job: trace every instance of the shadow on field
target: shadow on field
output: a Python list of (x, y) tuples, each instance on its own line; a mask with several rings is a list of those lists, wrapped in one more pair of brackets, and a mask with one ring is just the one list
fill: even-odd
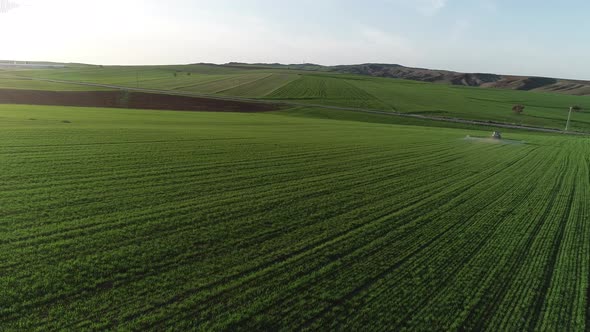
[(122, 108), (165, 110), (222, 112), (267, 112), (281, 109), (280, 105), (269, 103), (260, 103), (185, 96), (150, 93), (122, 91), (48, 91), (34, 90), (0, 89), (0, 104), (17, 104), (86, 107)]

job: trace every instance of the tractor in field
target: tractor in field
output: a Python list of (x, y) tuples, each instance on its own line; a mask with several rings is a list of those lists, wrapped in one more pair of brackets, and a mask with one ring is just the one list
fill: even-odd
[(494, 131), (492, 134), (492, 138), (494, 139), (498, 139), (498, 140), (502, 139), (501, 132), (497, 131)]

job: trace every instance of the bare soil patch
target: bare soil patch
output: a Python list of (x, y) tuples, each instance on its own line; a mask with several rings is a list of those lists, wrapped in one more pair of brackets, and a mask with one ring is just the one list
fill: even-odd
[(280, 109), (280, 105), (274, 104), (238, 101), (196, 97), (183, 96), (138, 92), (114, 91), (50, 91), (32, 90), (0, 89), (0, 104), (17, 104), (92, 107), (121, 108), (168, 110), (191, 111), (230, 112), (261, 112), (274, 111)]

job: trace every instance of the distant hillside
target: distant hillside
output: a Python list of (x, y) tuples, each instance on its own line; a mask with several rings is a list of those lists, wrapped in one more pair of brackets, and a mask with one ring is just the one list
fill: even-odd
[(590, 81), (584, 81), (560, 79), (541, 77), (533, 77), (489, 74), (483, 73), (462, 73), (450, 71), (405, 67), (400, 65), (378, 64), (363, 64), (361, 65), (355, 65), (330, 67), (332, 70), (345, 73), (351, 73), (381, 77), (385, 77), (406, 79), (438, 83), (444, 83), (456, 85), (524, 90), (529, 90), (555, 92), (577, 95), (590, 95)]
[(531, 91), (552, 92), (574, 95), (590, 95), (590, 81), (573, 80), (538, 77), (503, 75), (480, 73), (462, 73), (450, 71), (408, 67), (394, 64), (372, 64), (325, 66), (310, 64), (293, 64), (289, 65), (277, 64), (254, 64), (230, 63), (225, 66), (248, 68), (276, 68), (319, 71), (326, 71), (382, 77), (404, 79), (428, 82), (477, 87), (496, 88)]
[(58, 62), (38, 61), (27, 61), (5, 60), (0, 60), (0, 70), (5, 69), (11, 70), (12, 69), (49, 69), (54, 68), (77, 67), (88, 67), (93, 65), (89, 65), (77, 63), (62, 63)]

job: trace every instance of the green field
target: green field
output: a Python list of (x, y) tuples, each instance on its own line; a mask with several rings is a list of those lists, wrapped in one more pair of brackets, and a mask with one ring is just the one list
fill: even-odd
[[(581, 105), (586, 111), (574, 113), (570, 130), (590, 132), (590, 98), (577, 96), (511, 90), (476, 88), (354, 75), (274, 68), (240, 67), (205, 65), (187, 65), (183, 66), (97, 67), (78, 67), (63, 69), (17, 71), (4, 73), (29, 77), (112, 85), (127, 87), (183, 92), (191, 94), (229, 96), (277, 100), (302, 104), (365, 108), (442, 117), (459, 118), (486, 121), (492, 121), (560, 129), (564, 129), (569, 107), (573, 105)], [(514, 114), (511, 110), (514, 104), (522, 104), (526, 106), (524, 114)], [(0, 79), (0, 87), (10, 86)]]
[(105, 88), (77, 85), (57, 83), (42, 81), (36, 81), (29, 79), (3, 75), (2, 71), (0, 71), (0, 89), (8, 89), (31, 90), (39, 90), (62, 91), (86, 91), (109, 90)]
[[(590, 328), (589, 282), (590, 274), (589, 138), (507, 131), (505, 144), (464, 138), (490, 135), (487, 130), (425, 127), (419, 120), (316, 109), (302, 109), (266, 114), (203, 113), (0, 105), (0, 330), (340, 330), (582, 330)], [(472, 103), (452, 112), (480, 117), (469, 105), (478, 105), (495, 116), (516, 99), (531, 105), (529, 119), (557, 125), (561, 106), (576, 97), (458, 88), (380, 79), (334, 81), (332, 77), (281, 79), (285, 85), (268, 96), (340, 104), (348, 99), (374, 103), (369, 96), (400, 111), (412, 111), (449, 110), (471, 97)], [(125, 82), (129, 77), (122, 74), (116, 81)], [(582, 121), (587, 114), (575, 114)]]

